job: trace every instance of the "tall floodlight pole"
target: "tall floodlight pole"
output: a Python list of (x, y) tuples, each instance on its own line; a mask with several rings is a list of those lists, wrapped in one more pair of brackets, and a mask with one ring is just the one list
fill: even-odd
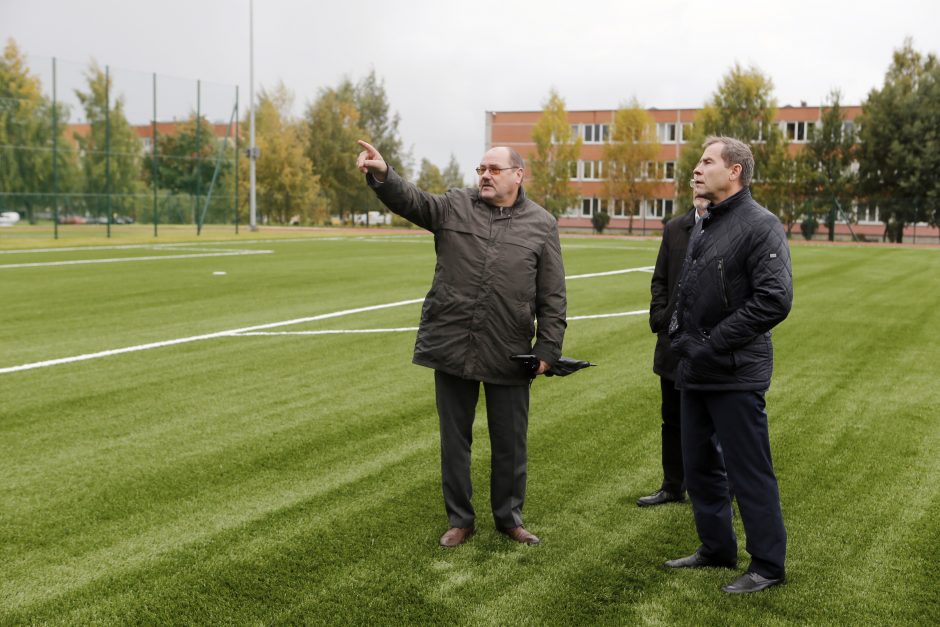
[(257, 230), (256, 213), (256, 162), (258, 151), (255, 142), (255, 119), (254, 70), (253, 39), (253, 0), (249, 0), (250, 18), (250, 40), (249, 44), (250, 52), (249, 126), (250, 142), (248, 153), (250, 167), (249, 176), (250, 191), (249, 196), (250, 212), (249, 227), (251, 231)]

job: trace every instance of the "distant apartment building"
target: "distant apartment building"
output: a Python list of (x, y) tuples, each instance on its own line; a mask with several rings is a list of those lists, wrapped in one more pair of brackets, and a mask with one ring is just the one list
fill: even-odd
[[(578, 161), (572, 165), (571, 180), (579, 196), (579, 202), (559, 219), (560, 227), (572, 229), (591, 229), (591, 216), (604, 209), (611, 217), (608, 229), (619, 231), (627, 227), (630, 213), (625, 207), (608, 199), (605, 194), (603, 148), (609, 137), (616, 110), (568, 111), (568, 119), (574, 131), (583, 141)], [(660, 151), (656, 161), (648, 165), (648, 174), (656, 183), (652, 199), (641, 204), (639, 215), (632, 216), (634, 233), (649, 234), (662, 231), (662, 219), (676, 211), (676, 167), (698, 109), (667, 109), (649, 108), (648, 112), (655, 122)], [(512, 146), (528, 161), (536, 150), (531, 131), (541, 116), (542, 111), (495, 111), (485, 113), (485, 148), (500, 145)], [(784, 106), (778, 108), (776, 119), (791, 152), (796, 153), (807, 143), (822, 116), (823, 108), (818, 106)], [(846, 209), (857, 213), (857, 223), (850, 226), (868, 239), (880, 239), (883, 229), (876, 208), (853, 207)], [(861, 112), (861, 106), (843, 106), (847, 125), (853, 125), (855, 119)], [(836, 225), (836, 235), (841, 239), (850, 237), (849, 225), (841, 223)], [(918, 228), (917, 234), (937, 238), (937, 230), (921, 225), (909, 229)], [(827, 236), (825, 225), (821, 225), (818, 237)], [(904, 238), (910, 242), (907, 230)], [(681, 212), (687, 208), (677, 208)]]

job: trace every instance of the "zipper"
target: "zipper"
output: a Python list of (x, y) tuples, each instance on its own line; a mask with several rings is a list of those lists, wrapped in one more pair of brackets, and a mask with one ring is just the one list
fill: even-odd
[(723, 305), (726, 310), (730, 308), (730, 298), (728, 294), (727, 286), (725, 280), (724, 265), (723, 258), (718, 258), (717, 262), (718, 266), (719, 284)]

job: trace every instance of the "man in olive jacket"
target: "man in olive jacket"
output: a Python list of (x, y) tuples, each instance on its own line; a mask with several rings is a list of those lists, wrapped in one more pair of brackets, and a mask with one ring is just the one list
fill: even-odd
[[(721, 590), (730, 593), (755, 592), (785, 582), (786, 534), (771, 456), (764, 395), (771, 382), (773, 356), (770, 330), (788, 316), (793, 298), (791, 261), (785, 232), (780, 220), (752, 199), (748, 185), (754, 170), (754, 158), (747, 144), (727, 137), (708, 137), (702, 156), (693, 173), (695, 195), (710, 199), (709, 214), (693, 230), (676, 293), (676, 303), (669, 330), (673, 348), (679, 358), (675, 381), (681, 392), (681, 436), (686, 483), (701, 544), (693, 555), (665, 562), (668, 567), (737, 566), (737, 551), (728, 481), (732, 481), (752, 560), (746, 572)], [(724, 462), (714, 453), (713, 436), (723, 449)]]
[(566, 324), (566, 288), (556, 218), (526, 197), (522, 184), (525, 167), (521, 157), (510, 148), (496, 147), (486, 152), (477, 171), (480, 176), (478, 188), (453, 189), (443, 194), (429, 194), (401, 178), (372, 146), (362, 140), (357, 165), (378, 197), (390, 210), (433, 233), (437, 260), (433, 282), (424, 303), (412, 362), (434, 369), (441, 438), (442, 489), (450, 527), (439, 540), (443, 547), (462, 545), (475, 531), (475, 513), (471, 502), (470, 457), (473, 421), (481, 382), (484, 386), (491, 446), (491, 506), (497, 529), (519, 543), (538, 544), (539, 538), (524, 528), (522, 514), (527, 479), (527, 434), (530, 376), (510, 355), (535, 354), (540, 361), (538, 374), (544, 373), (560, 356)]

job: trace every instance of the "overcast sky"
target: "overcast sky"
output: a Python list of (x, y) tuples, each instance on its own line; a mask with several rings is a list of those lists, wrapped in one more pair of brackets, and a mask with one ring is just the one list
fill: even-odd
[[(778, 105), (819, 104), (833, 87), (842, 89), (844, 104), (860, 104), (870, 89), (881, 85), (893, 51), (909, 35), (920, 52), (940, 52), (940, 4), (939, 0), (732, 2), (568, 0), (516, 0), (482, 2), (442, 0), (330, 2), (314, 0), (255, 0), (255, 87), (273, 87), (280, 79), (296, 94), (295, 111), (298, 115), (322, 88), (336, 85), (346, 75), (357, 81), (373, 68), (384, 82), (393, 109), (401, 116), (400, 133), (416, 164), (427, 157), (442, 168), (455, 153), (467, 178), (484, 150), (484, 111), (540, 110), (550, 88), (555, 86), (571, 110), (614, 108), (635, 95), (643, 106), (665, 108), (701, 106), (734, 62), (757, 67), (773, 79)], [(114, 69), (116, 88), (138, 94), (130, 110), (150, 111), (148, 74), (132, 76), (120, 69), (207, 81), (207, 100), (227, 100), (229, 92), (218, 85), (240, 85), (243, 107), (249, 96), (249, 0), (0, 0), (0, 38), (13, 37), (32, 62), (55, 56), (62, 61), (60, 77), (95, 60)], [(168, 108), (171, 93), (190, 87), (160, 78), (161, 107)]]

